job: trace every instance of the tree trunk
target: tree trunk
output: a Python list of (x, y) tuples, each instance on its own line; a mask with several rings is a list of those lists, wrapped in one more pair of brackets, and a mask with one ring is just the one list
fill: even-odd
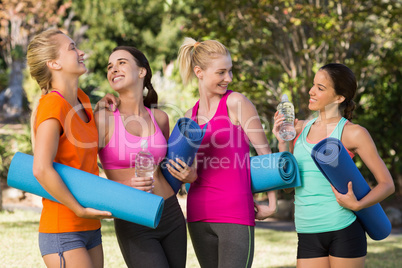
[(1, 183), (0, 186), (0, 211), (4, 210), (3, 209), (2, 204), (2, 192)]
[(6, 119), (15, 119), (21, 116), (23, 109), (23, 96), (24, 92), (22, 84), (23, 82), (23, 72), (25, 65), (23, 59), (15, 59), (12, 63), (11, 67), (10, 82), (9, 87), (0, 94), (0, 116)]

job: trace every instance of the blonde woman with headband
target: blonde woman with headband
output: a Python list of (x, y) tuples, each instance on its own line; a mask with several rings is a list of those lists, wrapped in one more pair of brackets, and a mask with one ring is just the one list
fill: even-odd
[(56, 29), (50, 29), (35, 36), (28, 46), (27, 61), (31, 75), (38, 83), (42, 91), (39, 103), (32, 116), (32, 122), (34, 153), (33, 174), (46, 191), (61, 203), (59, 203), (43, 198), (43, 207), (39, 227), (39, 245), (43, 259), (47, 267), (103, 267), (103, 253), (100, 229), (100, 219), (111, 217), (111, 213), (81, 206), (68, 189), (59, 175), (53, 167), (53, 162), (57, 162), (97, 175), (99, 174), (97, 163), (98, 135), (92, 110), (88, 96), (78, 86), (78, 78), (87, 71), (84, 61), (84, 52), (78, 49), (74, 41), (62, 32)]
[(187, 202), (187, 216), (188, 226), (195, 252), (201, 267), (211, 268), (216, 267), (244, 268), (252, 265), (254, 250), (254, 233), (255, 219), (262, 220), (273, 214), (276, 209), (276, 198), (274, 192), (268, 192), (269, 206), (256, 204), (253, 199), (250, 182), (249, 151), (249, 142), (253, 145), (259, 155), (272, 153), (256, 110), (253, 104), (243, 95), (228, 89), (232, 79), (232, 63), (231, 56), (227, 48), (218, 41), (212, 40), (197, 42), (191, 38), (186, 38), (179, 51), (178, 60), (181, 76), (185, 85), (194, 77), (198, 82), (199, 100), (194, 107), (186, 112), (185, 116), (192, 119), (202, 127), (208, 124), (205, 136), (197, 154), (197, 179), (190, 181), (184, 177), (185, 171), (195, 168), (171, 163), (170, 172), (177, 178), (185, 182), (192, 182), (189, 190)]

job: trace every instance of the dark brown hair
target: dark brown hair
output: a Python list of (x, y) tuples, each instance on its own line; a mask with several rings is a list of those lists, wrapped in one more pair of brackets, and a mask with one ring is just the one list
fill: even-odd
[(151, 84), (152, 72), (149, 63), (146, 57), (141, 51), (134, 47), (128, 46), (119, 46), (115, 48), (114, 48), (112, 52), (118, 51), (119, 50), (123, 50), (129, 52), (133, 57), (137, 65), (138, 66), (146, 69), (146, 75), (144, 79), (144, 83), (143, 88), (147, 88), (148, 89), (148, 93), (147, 94), (144, 98), (144, 105), (149, 108), (155, 108), (157, 107), (158, 97), (157, 93), (154, 89), (152, 83)]
[(331, 78), (336, 94), (340, 95), (345, 97), (345, 100), (340, 104), (339, 108), (343, 115), (346, 119), (351, 120), (353, 116), (353, 111), (356, 106), (353, 100), (355, 96), (357, 89), (357, 83), (356, 78), (353, 72), (346, 66), (342, 64), (336, 63), (329, 63), (318, 70), (325, 70)]

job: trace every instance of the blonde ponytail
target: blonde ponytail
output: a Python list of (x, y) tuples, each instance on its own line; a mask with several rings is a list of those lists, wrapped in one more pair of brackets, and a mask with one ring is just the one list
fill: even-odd
[(192, 60), (192, 51), (194, 47), (194, 46), (197, 42), (194, 39), (187, 37), (184, 40), (184, 41), (179, 50), (178, 59), (179, 69), (183, 83), (186, 85), (195, 76), (193, 71)]
[[(51, 60), (57, 59), (59, 56), (59, 44), (53, 37), (59, 34), (65, 34), (57, 29), (49, 29), (35, 36), (29, 44), (27, 52), (27, 63), (30, 73), (32, 77), (39, 85), (41, 89), (43, 95), (47, 94), (52, 87), (52, 74), (47, 66), (47, 62)], [(33, 111), (31, 115), (31, 136), (32, 146), (34, 149), (35, 141), (35, 137), (34, 133), (38, 102), (34, 106)]]
[(179, 70), (184, 84), (188, 84), (191, 79), (195, 77), (194, 71), (193, 70), (195, 66), (199, 66), (201, 69), (205, 70), (208, 66), (211, 60), (219, 56), (223, 55), (225, 56), (230, 54), (227, 48), (222, 44), (218, 41), (214, 40), (209, 40), (198, 42), (192, 38), (186, 37), (184, 41), (179, 50), (178, 57)]

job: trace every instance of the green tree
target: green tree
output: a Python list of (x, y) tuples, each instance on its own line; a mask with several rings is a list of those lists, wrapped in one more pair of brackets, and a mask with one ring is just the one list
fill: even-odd
[[(402, 157), (401, 129), (402, 123), (402, 91), (400, 86), (402, 74), (402, 54), (401, 25), (397, 19), (402, 15), (401, 5), (384, 10), (382, 18), (372, 19), (371, 24), (378, 27), (375, 29), (376, 35), (371, 37), (372, 48), (372, 52), (366, 60), (367, 64), (362, 67), (368, 69), (365, 76), (361, 76), (361, 93), (356, 97), (359, 104), (356, 111), (358, 122), (367, 128), (376, 144), (379, 152), (390, 171), (395, 181), (397, 194), (402, 195), (402, 165), (400, 161)], [(363, 168), (367, 177), (374, 181), (374, 179), (364, 166)]]
[(41, 1), (35, 0), (4, 0), (0, 2), (0, 48), (1, 62), (10, 70), (8, 82), (8, 87), (0, 93), (0, 116), (9, 119), (16, 119), (20, 117), (23, 111), (23, 100), (24, 94), (23, 85), (23, 72), (25, 68), (25, 58), (27, 46), (30, 39), (34, 35), (39, 31), (58, 24), (65, 10), (69, 3), (61, 4), (56, 0)]
[[(201, 0), (190, 3), (192, 12), (184, 29), (186, 34), (198, 40), (217, 39), (227, 46), (231, 52), (234, 65), (234, 79), (232, 88), (245, 94), (254, 102), (263, 121), (267, 123), (268, 129), (281, 94), (286, 93), (292, 97), (299, 118), (305, 118), (312, 115), (308, 109), (308, 93), (315, 73), (320, 66), (330, 62), (340, 62), (350, 66), (357, 76), (359, 83), (357, 99), (359, 108), (356, 112), (356, 122), (366, 126), (374, 137), (382, 137), (376, 142), (380, 144), (379, 152), (386, 162), (397, 184), (401, 185), (400, 143), (393, 141), (401, 131), (400, 116), (400, 108), (395, 106), (400, 99), (401, 92), (398, 86), (401, 81), (400, 74), (400, 26), (397, 20), (401, 14), (401, 2), (396, 0), (383, 1), (379, 0), (358, 1), (354, 0), (339, 1), (307, 0), (230, 0), (214, 1)], [(383, 141), (382, 135), (385, 129), (393, 129), (388, 141)], [(389, 97), (378, 101), (378, 92)], [(373, 123), (382, 120), (379, 128), (373, 127)], [(363, 173), (367, 178), (368, 174), (363, 168)], [(271, 143), (275, 142), (270, 135)], [(388, 115), (389, 119), (383, 120)]]
[(128, 0), (95, 0), (93, 1), (74, 1), (72, 9), (75, 14), (74, 19), (87, 27), (81, 47), (89, 56), (87, 65), (90, 70), (89, 74), (83, 79), (81, 85), (88, 93), (97, 88), (98, 95), (103, 96), (104, 92), (110, 91), (109, 86), (106, 80), (106, 69), (108, 57), (114, 47), (121, 45), (127, 45), (134, 46), (143, 51), (146, 55), (154, 72), (160, 71), (165, 72), (170, 63), (175, 60), (180, 40), (181, 31), (180, 27), (185, 18), (179, 12), (185, 4), (175, 0), (167, 1), (152, 0), (148, 1), (136, 0), (137, 1)]

